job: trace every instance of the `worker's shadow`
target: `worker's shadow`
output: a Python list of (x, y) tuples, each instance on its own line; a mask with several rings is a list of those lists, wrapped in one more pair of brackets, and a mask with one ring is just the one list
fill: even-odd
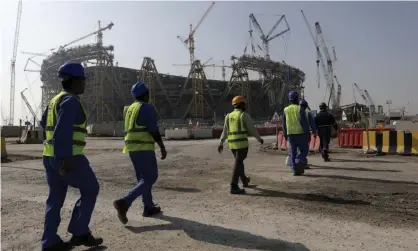
[(405, 161), (395, 161), (381, 160), (372, 158), (364, 159), (357, 159), (355, 158), (351, 159), (335, 158), (331, 158), (332, 162), (356, 162), (373, 163), (380, 163), (395, 164), (408, 163)]
[(148, 226), (132, 227), (134, 226), (126, 226), (127, 229), (135, 233), (139, 233), (158, 230), (182, 230), (193, 239), (209, 243), (243, 249), (253, 249), (271, 251), (308, 251), (310, 250), (303, 245), (298, 243), (293, 243), (277, 239), (270, 239), (247, 232), (225, 228), (218, 226), (208, 225), (194, 221), (176, 217), (164, 215), (154, 217), (169, 222), (172, 224), (167, 224)]
[(248, 194), (246, 195), (252, 196), (273, 197), (277, 197), (290, 199), (306, 201), (323, 202), (335, 204), (342, 204), (363, 205), (370, 205), (371, 203), (366, 201), (358, 200), (350, 200), (342, 198), (333, 198), (325, 195), (317, 194), (311, 194), (293, 193), (289, 193), (278, 191), (260, 188), (253, 188), (254, 190), (260, 192), (256, 194)]
[(85, 251), (99, 251), (106, 250), (107, 248), (107, 246), (100, 246), (96, 247), (92, 247), (82, 250)]
[(377, 172), (402, 172), (399, 170), (388, 169), (384, 169), (378, 170), (380, 169), (374, 169), (359, 167), (348, 168), (340, 167), (328, 166), (314, 165), (310, 164), (310, 169), (314, 170), (318, 169), (331, 170), (337, 170), (354, 171), (358, 171)]

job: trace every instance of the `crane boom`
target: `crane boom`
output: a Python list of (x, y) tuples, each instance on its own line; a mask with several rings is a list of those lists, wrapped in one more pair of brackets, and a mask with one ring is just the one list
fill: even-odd
[(319, 23), (320, 22), (315, 22), (316, 33), (321, 44), (320, 47), (322, 47), (326, 61), (327, 65), (327, 72), (329, 76), (328, 79), (328, 89), (330, 90), (330, 94), (328, 104), (331, 100), (332, 102), (332, 108), (335, 109), (339, 108), (339, 107), (335, 93), (335, 87), (334, 82), (332, 76), (334, 76), (333, 63), (327, 46), (324, 37), (322, 29)]
[(13, 125), (14, 121), (14, 112), (15, 92), (15, 69), (17, 53), (18, 43), (19, 39), (20, 23), (22, 11), (22, 0), (19, 0), (18, 5), (17, 15), (14, 40), (13, 53), (11, 61), (11, 76), (10, 97), (10, 102), (9, 121), (9, 125)]
[(58, 50), (61, 50), (68, 46), (77, 42), (93, 35), (100, 33), (105, 30), (109, 29), (110, 30), (114, 25), (112, 21), (111, 23), (104, 27), (99, 29), (84, 36), (70, 42), (62, 46), (60, 46)]
[[(195, 60), (194, 49), (195, 51), (194, 40), (194, 34), (199, 26), (201, 25), (203, 21), (209, 13), (210, 11), (213, 7), (215, 3), (216, 2), (211, 2), (211, 4), (193, 30), (192, 25), (191, 23), (190, 26), (190, 31), (187, 39), (182, 41), (185, 45), (188, 45), (189, 54), (190, 58), (190, 65), (194, 65), (193, 64)], [(180, 36), (176, 36), (180, 39), (182, 38)]]
[(371, 106), (374, 106), (374, 103), (369, 94), (367, 90), (364, 90), (364, 92)]
[(192, 31), (189, 36), (194, 36), (194, 34), (198, 28), (202, 23), (211, 10), (215, 4), (214, 0), (213, 2), (212, 0), (211, 4), (206, 11), (200, 20), (196, 25), (194, 29)]
[(21, 96), (23, 100), (28, 108), (33, 117), (39, 125), (40, 123), (40, 121), (38, 120), (35, 112), (31, 106), (27, 99), (24, 95), (23, 93), (25, 93), (23, 92), (29, 88), (25, 88), (21, 93)]
[[(260, 34), (260, 38), (263, 44), (264, 48), (265, 58), (270, 61), (269, 48), (269, 42), (274, 39), (284, 34), (289, 31), (290, 31), (290, 27), (286, 19), (285, 15), (281, 15), (279, 19), (273, 26), (270, 30), (266, 36), (260, 25), (256, 19), (253, 13), (249, 14), (250, 24), (252, 23), (255, 28), (256, 29), (257, 29)], [(286, 29), (272, 36), (271, 37), (272, 34), (283, 20), (285, 20), (284, 21), (286, 25)], [(252, 36), (252, 30), (250, 25), (250, 36)]]
[(356, 83), (353, 83), (353, 84), (356, 88), (359, 93), (364, 101), (365, 101), (368, 106), (369, 104), (369, 102), (364, 93), (359, 87)]
[(320, 50), (320, 46), (312, 31), (311, 27), (302, 9), (301, 12), (301, 13), (307, 26), (311, 36), (314, 43), (317, 54), (317, 61), (316, 59), (317, 67), (317, 76), (318, 88), (320, 88), (320, 82), (319, 65), (320, 63), (324, 73), (324, 77), (327, 82), (327, 88), (328, 86), (330, 75), (329, 77), (328, 72), (324, 62), (325, 61), (322, 54)]

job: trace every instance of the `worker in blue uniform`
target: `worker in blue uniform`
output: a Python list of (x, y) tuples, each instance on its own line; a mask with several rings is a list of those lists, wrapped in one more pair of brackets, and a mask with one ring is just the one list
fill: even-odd
[(332, 128), (333, 126), (336, 131), (338, 129), (337, 124), (335, 118), (332, 114), (328, 112), (327, 106), (325, 103), (321, 103), (319, 107), (320, 108), (320, 112), (316, 115), (315, 120), (316, 126), (317, 124), (318, 133), (320, 140), (320, 149), (322, 156), (325, 162), (329, 162), (330, 161), (329, 154), (329, 145), (331, 138), (331, 126)]
[[(317, 132), (315, 123), (314, 118), (310, 112), (309, 113), (310, 108), (308, 102), (304, 99), (302, 99), (299, 104), (300, 104), (301, 108), (305, 109), (308, 119), (308, 124), (314, 137), (315, 139), (316, 137), (316, 132)], [(307, 134), (308, 140), (308, 150), (311, 139), (311, 134), (309, 133)], [(306, 164), (305, 169), (309, 169), (308, 160), (307, 158), (306, 160)]]
[(306, 165), (307, 161), (307, 157), (309, 150), (309, 140), (307, 135), (310, 133), (309, 130), (308, 117), (305, 109), (299, 105), (299, 100), (297, 92), (291, 91), (289, 94), (290, 105), (285, 108), (283, 118), (283, 131), (285, 139), (289, 142), (290, 148), (290, 166), (295, 176), (303, 175)]
[[(42, 251), (54, 251), (69, 250), (74, 246), (85, 246), (92, 247), (102, 245), (103, 238), (95, 238), (91, 233), (89, 225), (99, 191), (99, 184), (87, 158), (84, 154), (85, 140), (87, 133), (86, 127), (87, 123), (87, 115), (78, 95), (84, 93), (86, 76), (82, 64), (67, 62), (58, 69), (58, 76), (62, 81), (63, 90), (51, 100), (42, 117), (41, 125), (44, 129), (45, 135), (43, 158), (43, 162), (46, 172), (46, 177), (49, 188), (49, 194), (46, 204), (46, 209), (44, 231), (42, 238)], [(68, 230), (73, 235), (69, 242), (64, 242), (57, 233), (61, 219), (60, 212), (66, 197), (68, 186), (80, 189), (81, 198), (75, 204)]]
[(155, 142), (159, 145), (161, 152), (161, 160), (166, 158), (167, 153), (157, 125), (157, 116), (153, 105), (148, 103), (150, 97), (148, 88), (143, 82), (138, 82), (132, 87), (131, 92), (136, 101), (127, 108), (124, 117), (125, 143), (123, 152), (128, 153), (135, 169), (137, 179), (138, 183), (129, 193), (122, 198), (114, 201), (114, 206), (117, 211), (119, 220), (124, 224), (128, 223), (127, 213), (131, 205), (141, 194), (144, 207), (143, 212), (143, 217), (150, 217), (160, 213), (161, 209), (158, 205), (153, 202), (152, 195), (152, 186), (157, 181), (158, 175), (157, 162), (155, 152)]

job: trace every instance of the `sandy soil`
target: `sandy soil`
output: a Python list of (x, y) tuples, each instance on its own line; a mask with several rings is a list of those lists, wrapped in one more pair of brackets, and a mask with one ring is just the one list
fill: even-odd
[[(311, 155), (308, 160), (313, 167), (302, 177), (293, 177), (285, 164), (285, 152), (272, 150), (268, 147), (274, 141), (274, 137), (265, 137), (267, 146), (261, 147), (252, 139), (249, 157), (246, 161), (246, 171), (255, 186), (247, 189), (247, 195), (229, 195), (229, 186), (232, 169), (232, 156), (227, 150), (221, 155), (216, 152), (217, 140), (185, 141), (166, 141), (169, 156), (165, 161), (159, 161), (159, 177), (154, 190), (154, 200), (162, 206), (164, 214), (157, 218), (142, 218), (142, 200), (135, 203), (128, 213), (129, 223), (125, 227), (118, 220), (111, 202), (125, 193), (135, 185), (134, 172), (128, 157), (121, 153), (122, 143), (121, 139), (89, 138), (87, 155), (102, 186), (91, 225), (93, 232), (105, 239), (104, 247), (89, 250), (212, 250), (293, 250), (297, 251), (320, 250), (418, 250), (418, 159), (413, 157), (387, 156), (365, 156), (356, 151), (335, 151), (332, 156), (333, 162), (323, 163), (319, 155)], [(1, 173), (2, 177), (2, 250), (40, 250), (40, 240), (42, 232), (45, 203), (48, 192), (41, 160), (35, 158), (41, 155), (42, 145), (27, 145), (7, 144), (7, 150), (13, 162), (2, 163)], [(79, 195), (78, 190), (70, 189), (62, 212), (61, 237), (70, 238), (66, 231), (72, 208)], [(84, 247), (73, 250), (88, 250)]]

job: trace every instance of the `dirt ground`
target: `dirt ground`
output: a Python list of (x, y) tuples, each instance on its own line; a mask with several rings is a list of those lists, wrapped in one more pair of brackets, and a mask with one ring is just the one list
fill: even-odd
[[(154, 188), (154, 199), (163, 208), (164, 214), (157, 218), (142, 218), (142, 200), (135, 202), (128, 213), (129, 223), (124, 227), (118, 220), (111, 201), (127, 193), (135, 184), (134, 171), (128, 157), (121, 153), (122, 143), (121, 139), (99, 138), (89, 138), (86, 154), (94, 169), (101, 185), (101, 189), (92, 220), (91, 227), (95, 235), (100, 235), (105, 239), (104, 246), (98, 249), (77, 248), (73, 250), (110, 250), (114, 251), (129, 250), (222, 250), (264, 250), (269, 251), (292, 250), (296, 251), (321, 250), (340, 250), (344, 251), (359, 250), (418, 250), (418, 158), (395, 156), (364, 156), (357, 151), (335, 150), (332, 163), (323, 163), (319, 155), (310, 155), (309, 162), (312, 166), (305, 176), (293, 177), (285, 164), (285, 152), (268, 149), (275, 137), (264, 137), (267, 145), (261, 148), (252, 138), (250, 154), (246, 162), (246, 171), (255, 186), (247, 189), (247, 195), (229, 195), (229, 186), (232, 169), (232, 155), (226, 148), (223, 154), (217, 154), (217, 140), (183, 141), (166, 141), (168, 156), (166, 160), (159, 160), (159, 179)], [(40, 250), (45, 204), (48, 192), (41, 160), (35, 158), (41, 155), (42, 145), (18, 145), (9, 143), (6, 148), (13, 162), (2, 163), (2, 222), (2, 250)], [(60, 233), (65, 240), (70, 237), (66, 230), (73, 205), (80, 195), (78, 191), (70, 188), (62, 213)]]

